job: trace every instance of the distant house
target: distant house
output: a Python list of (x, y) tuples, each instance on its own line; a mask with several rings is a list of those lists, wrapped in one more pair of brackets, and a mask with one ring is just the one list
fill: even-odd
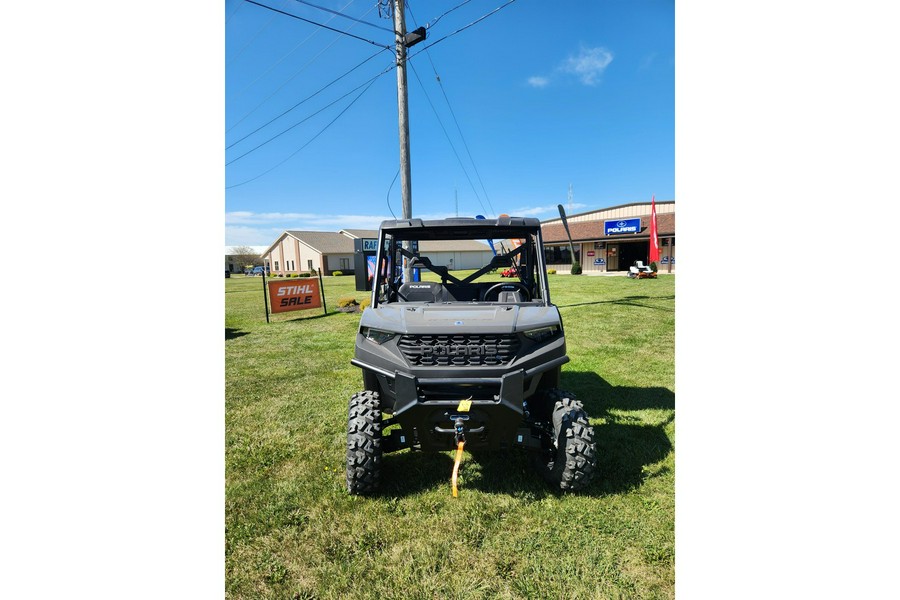
[[(354, 239), (377, 239), (377, 230), (344, 229), (339, 232), (287, 230), (271, 245), (260, 252), (264, 261), (274, 275), (284, 275), (321, 270), (323, 275), (330, 275), (337, 270), (345, 274), (354, 273)], [(420, 242), (420, 254), (426, 256), (435, 264), (447, 266), (451, 269), (476, 269), (489, 262), (493, 254), (487, 243), (472, 241), (443, 241), (438, 240)]]

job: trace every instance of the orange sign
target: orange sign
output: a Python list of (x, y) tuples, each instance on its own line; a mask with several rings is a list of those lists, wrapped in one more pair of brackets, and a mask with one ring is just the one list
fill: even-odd
[(269, 281), (268, 286), (272, 313), (283, 312), (321, 307), (321, 297), (318, 280), (311, 278), (307, 279), (293, 279), (286, 281)]

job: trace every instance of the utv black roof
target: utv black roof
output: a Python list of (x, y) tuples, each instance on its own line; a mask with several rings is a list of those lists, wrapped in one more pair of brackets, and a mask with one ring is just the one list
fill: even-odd
[(381, 223), (379, 230), (390, 233), (398, 239), (459, 239), (488, 238), (499, 239), (520, 237), (527, 233), (540, 232), (540, 220), (532, 217), (516, 217), (502, 216), (495, 219), (480, 219), (459, 217), (440, 220), (411, 219), (407, 220), (386, 220)]

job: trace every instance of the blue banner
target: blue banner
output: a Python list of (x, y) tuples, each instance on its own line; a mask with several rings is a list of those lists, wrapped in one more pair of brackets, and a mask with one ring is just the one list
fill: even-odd
[(633, 218), (631, 219), (610, 220), (604, 221), (604, 235), (635, 234), (640, 232), (641, 228), (641, 218)]

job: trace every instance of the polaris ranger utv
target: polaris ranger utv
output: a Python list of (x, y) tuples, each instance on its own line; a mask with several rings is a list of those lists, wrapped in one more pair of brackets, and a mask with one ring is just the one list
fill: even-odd
[[(362, 312), (352, 364), (362, 369), (364, 390), (352, 396), (349, 403), (346, 483), (351, 494), (370, 494), (378, 488), (383, 454), (405, 448), (421, 451), (458, 450), (452, 481), (456, 496), (456, 475), (464, 444), (471, 449), (502, 450), (519, 447), (533, 452), (538, 471), (556, 488), (574, 492), (587, 486), (595, 471), (593, 432), (583, 407), (572, 395), (558, 389), (561, 366), (568, 361), (560, 312), (550, 299), (539, 220), (502, 216), (498, 219), (390, 220), (380, 224), (371, 306)], [(444, 265), (462, 240), (495, 240), (501, 248), (486, 265), (459, 279)], [(404, 266), (441, 281), (403, 281)], [(499, 270), (513, 268), (518, 281), (500, 278)]]

